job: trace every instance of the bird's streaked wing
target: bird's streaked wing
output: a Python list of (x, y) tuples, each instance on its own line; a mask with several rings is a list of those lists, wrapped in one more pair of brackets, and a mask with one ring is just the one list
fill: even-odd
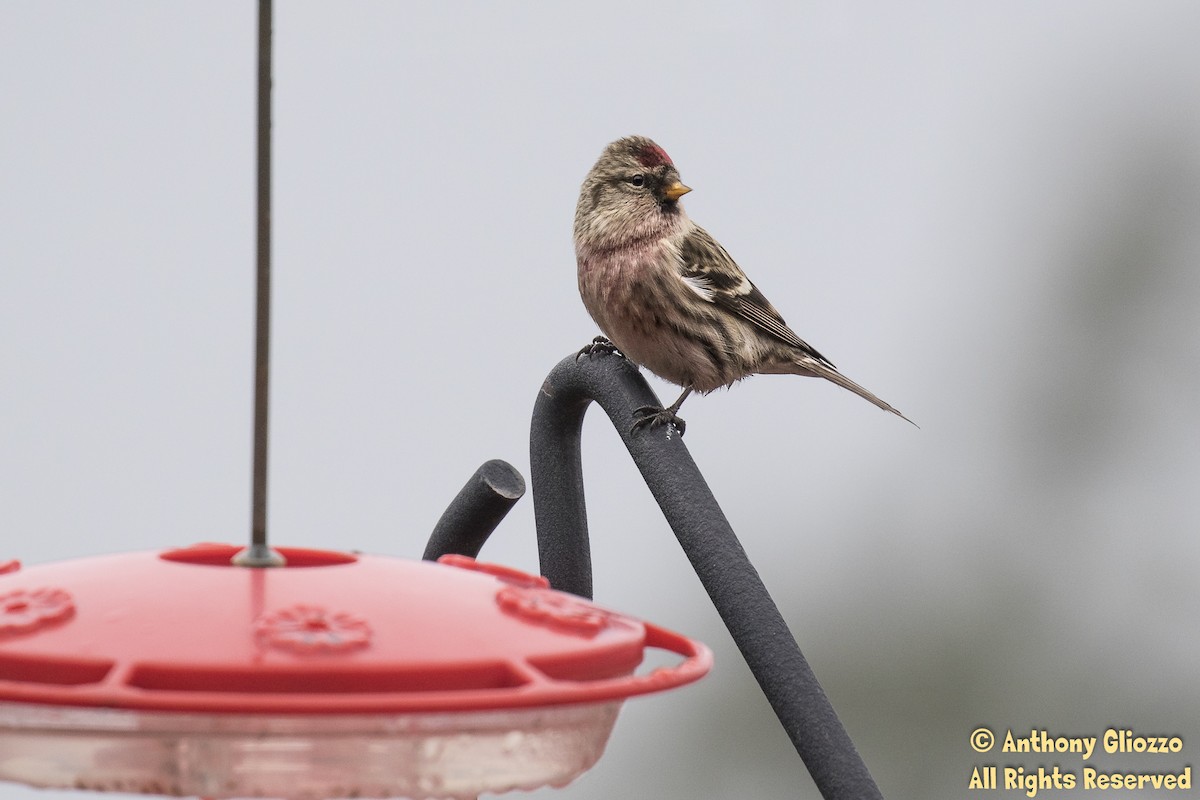
[(681, 276), (700, 297), (735, 314), (771, 336), (832, 367), (832, 363), (795, 334), (768, 300), (749, 279), (723, 247), (703, 229), (696, 227), (684, 240), (680, 248)]

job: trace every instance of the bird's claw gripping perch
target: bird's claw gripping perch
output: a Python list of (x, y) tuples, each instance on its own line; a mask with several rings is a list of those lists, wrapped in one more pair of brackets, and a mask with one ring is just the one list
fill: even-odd
[(686, 422), (678, 416), (674, 408), (665, 408), (651, 405), (640, 407), (634, 411), (635, 420), (632, 431), (645, 427), (653, 428), (660, 425), (674, 425), (681, 437), (685, 434)]
[(576, 356), (577, 360), (585, 356), (591, 356), (597, 354), (614, 354), (624, 356), (620, 352), (616, 345), (611, 342), (607, 337), (601, 335), (594, 337), (593, 341), (581, 348)]

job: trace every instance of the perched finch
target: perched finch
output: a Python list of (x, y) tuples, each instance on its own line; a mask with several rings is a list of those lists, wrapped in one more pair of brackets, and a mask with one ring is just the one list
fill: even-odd
[(705, 394), (754, 374), (791, 374), (822, 377), (907, 420), (899, 411), (837, 371), (833, 364), (799, 337), (714, 238), (690, 220), (678, 200), (691, 189), (681, 183), (679, 172), (665, 151), (648, 138), (632, 135), (609, 144), (582, 183), (574, 223), (579, 289), (586, 308), (612, 345), (600, 337), (581, 353), (616, 347), (625, 357), (684, 389), (678, 399), (668, 408), (648, 407), (638, 409), (634, 427), (674, 423), (682, 434), (685, 423), (676, 414), (691, 392)]

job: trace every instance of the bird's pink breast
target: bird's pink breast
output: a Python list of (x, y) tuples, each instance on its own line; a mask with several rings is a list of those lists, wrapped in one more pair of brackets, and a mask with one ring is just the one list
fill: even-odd
[(735, 378), (717, 372), (697, 338), (680, 333), (681, 316), (676, 306), (687, 298), (680, 293), (688, 291), (673, 272), (674, 263), (665, 258), (661, 240), (644, 246), (607, 252), (599, 256), (579, 256), (579, 288), (586, 308), (604, 333), (632, 361), (647, 368), (664, 379), (682, 386), (692, 386), (702, 393), (727, 384)]

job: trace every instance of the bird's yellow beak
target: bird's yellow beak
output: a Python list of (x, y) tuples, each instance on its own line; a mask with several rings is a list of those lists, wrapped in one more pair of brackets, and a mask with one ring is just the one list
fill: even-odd
[(675, 183), (666, 189), (664, 193), (667, 198), (672, 201), (676, 201), (681, 197), (692, 190), (691, 188), (677, 181)]

